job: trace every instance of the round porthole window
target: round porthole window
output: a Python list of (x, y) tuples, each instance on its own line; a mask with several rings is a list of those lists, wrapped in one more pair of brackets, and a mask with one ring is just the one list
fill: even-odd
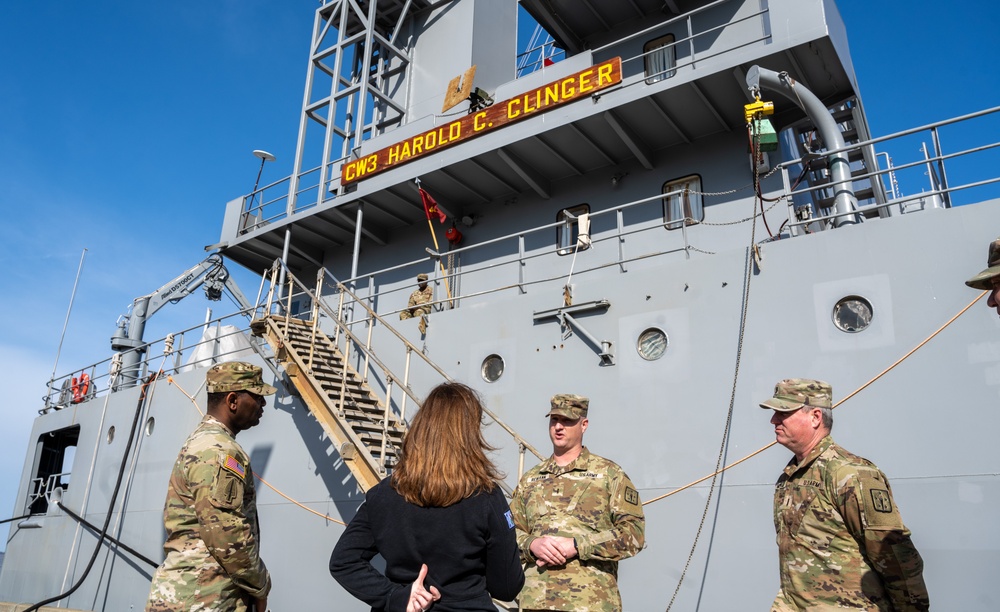
[(637, 342), (637, 348), (638, 352), (643, 359), (650, 361), (659, 359), (664, 355), (667, 348), (669, 340), (665, 332), (657, 328), (648, 328), (639, 335)]
[(153, 417), (149, 417), (146, 423), (145, 428), (145, 433), (148, 437), (152, 434), (155, 426), (155, 420)]
[(487, 382), (492, 383), (497, 381), (503, 374), (505, 365), (503, 359), (499, 355), (493, 354), (484, 359), (481, 370), (482, 378)]
[(107, 435), (107, 442), (108, 444), (112, 443), (113, 440), (115, 436), (115, 428), (112, 424), (108, 430)]
[(833, 309), (832, 318), (835, 325), (838, 329), (847, 333), (856, 333), (864, 330), (869, 326), (873, 318), (873, 308), (870, 302), (861, 296), (852, 295), (843, 298), (837, 302)]

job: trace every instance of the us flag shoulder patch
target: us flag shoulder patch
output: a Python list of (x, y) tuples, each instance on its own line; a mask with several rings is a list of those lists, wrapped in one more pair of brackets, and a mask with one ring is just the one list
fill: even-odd
[(228, 454), (223, 464), (223, 467), (238, 475), (241, 478), (245, 478), (246, 473), (245, 469), (235, 458)]

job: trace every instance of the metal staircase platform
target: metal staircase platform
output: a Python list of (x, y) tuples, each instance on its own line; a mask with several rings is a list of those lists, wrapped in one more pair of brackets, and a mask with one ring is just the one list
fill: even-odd
[(268, 315), (251, 322), (252, 334), (265, 338), (306, 405), (331, 439), (344, 462), (355, 477), (361, 489), (366, 491), (383, 479), (397, 462), (406, 426), (385, 403), (376, 395), (353, 367), (347, 363), (333, 341), (311, 321), (276, 315)]

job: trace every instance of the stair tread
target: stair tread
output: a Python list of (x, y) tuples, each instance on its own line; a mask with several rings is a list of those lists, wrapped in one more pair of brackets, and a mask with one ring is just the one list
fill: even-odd
[(314, 330), (312, 321), (292, 318), (287, 321), (281, 316), (271, 315), (254, 322), (255, 334), (267, 336), (273, 346), (280, 342), (290, 356), (302, 363), (311, 358), (312, 364), (291, 377), (297, 386), (313, 385), (332, 416), (353, 432), (354, 439), (362, 445), (368, 456), (375, 460), (375, 465), (352, 467), (358, 477), (367, 470), (374, 470), (380, 474), (398, 464), (402, 440), (406, 430), (406, 424), (391, 419), (388, 429), (383, 425), (385, 409), (380, 400), (360, 377), (350, 364), (344, 361), (342, 353), (322, 330)]

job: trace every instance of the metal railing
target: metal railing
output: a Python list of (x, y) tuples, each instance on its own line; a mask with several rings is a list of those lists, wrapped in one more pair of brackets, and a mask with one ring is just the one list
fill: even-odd
[[(550, 248), (529, 250), (526, 243), (540, 232), (551, 232), (565, 222), (557, 221), (451, 250), (447, 253), (436, 253), (337, 282), (336, 287), (363, 287), (359, 297), (351, 293), (351, 303), (359, 304), (369, 313), (376, 297), (399, 295), (400, 309), (380, 309), (382, 318), (398, 313), (406, 302), (405, 295), (413, 286), (396, 284), (387, 290), (379, 285), (382, 276), (398, 279), (400, 270), (426, 270), (429, 264), (435, 268), (441, 258), (504, 245), (504, 250), (482, 258), (482, 263), (439, 275), (435, 280), (446, 280), (453, 289), (461, 285), (457, 280), (489, 275), (490, 282), (469, 292), (457, 291), (447, 299), (436, 300), (430, 304), (437, 309), (457, 306), (463, 301), (505, 291), (525, 292), (533, 285), (554, 282), (566, 277), (566, 271), (551, 263), (540, 273), (532, 275), (531, 262), (556, 261), (558, 247), (553, 240)], [(901, 185), (906, 188), (904, 172), (932, 165), (940, 176), (952, 180), (948, 185), (860, 207), (860, 211), (888, 210), (890, 216), (904, 213), (906, 204), (1000, 183), (995, 160), (984, 158), (1000, 149), (999, 141), (947, 152), (943, 147), (942, 129), (965, 127), (983, 140), (998, 132), (971, 122), (979, 120), (996, 120), (1000, 113), (998, 106), (992, 108), (857, 143), (823, 155), (893, 143), (923, 134), (935, 144), (934, 155), (866, 171), (851, 178), (856, 181), (895, 173)], [(591, 221), (612, 215), (611, 230), (592, 234), (591, 256), (572, 274), (579, 275), (614, 266), (624, 273), (632, 262), (683, 253), (686, 258), (699, 249), (691, 240), (707, 240), (706, 232), (715, 226), (739, 223), (750, 219), (724, 220), (716, 211), (737, 209), (733, 206), (705, 206), (705, 220), (699, 224), (685, 220), (683, 230), (666, 248), (662, 238), (654, 236), (643, 242), (662, 246), (630, 254), (629, 247), (639, 237), (679, 223), (663, 218), (662, 222), (628, 222), (632, 210), (641, 220), (654, 218), (646, 207), (662, 208), (664, 198), (683, 192), (679, 190), (664, 194), (659, 193), (590, 213)], [(167, 354), (167, 371), (179, 371), (184, 355), (210, 342), (218, 343), (220, 339), (202, 340), (200, 336), (207, 324), (219, 326), (244, 313), (237, 312), (175, 333), (172, 348), (168, 338), (148, 343), (140, 367), (143, 375)], [(107, 388), (113, 359), (109, 358), (50, 381), (45, 400), (47, 409), (72, 404), (72, 378), (85, 371), (90, 378), (89, 398)], [(784, 197), (787, 201), (787, 227), (825, 229), (836, 214), (825, 215), (820, 211), (806, 219), (797, 218), (793, 196), (810, 196), (818, 187), (808, 186), (792, 190), (791, 168), (807, 163), (809, 159), (797, 159), (778, 164), (773, 172), (781, 172), (784, 188), (766, 195)], [(985, 179), (960, 182), (954, 180), (951, 165), (962, 162), (973, 162), (980, 177), (986, 171), (993, 174)], [(753, 188), (748, 185), (728, 192), (702, 195), (739, 200), (738, 191)], [(196, 329), (200, 338), (192, 343), (185, 340)], [(613, 244), (611, 249), (599, 249), (600, 244)], [(900, 161), (905, 157), (897, 152), (891, 156)], [(240, 331), (246, 331), (246, 324), (239, 324)]]
[[(658, 74), (646, 74), (641, 68), (636, 75), (627, 78), (625, 84), (638, 84), (645, 80), (667, 74), (672, 77), (680, 69), (693, 68), (697, 63), (771, 38), (767, 21), (768, 8), (757, 10), (725, 23), (705, 26), (696, 31), (693, 18), (718, 6), (731, 3), (743, 4), (741, 0), (717, 0), (685, 14), (664, 21), (638, 32), (625, 36), (592, 51), (594, 55), (638, 37), (683, 23), (686, 35), (658, 49), (623, 59), (623, 65), (638, 61), (644, 61), (647, 56), (666, 48), (686, 47), (688, 55), (684, 61), (674, 64)], [(303, 171), (296, 176), (285, 177), (244, 196), (239, 225), (239, 235), (261, 230), (269, 224), (311, 209), (337, 197), (330, 189), (339, 185), (339, 167), (350, 158), (340, 157)], [(734, 39), (721, 48), (696, 52), (696, 40), (754, 19), (760, 20), (762, 34)], [(544, 53), (543, 45), (537, 45), (517, 56), (517, 78), (542, 68), (544, 58), (528, 62), (530, 55)], [(296, 187), (294, 193), (289, 194), (293, 177)], [(305, 203), (300, 201), (304, 194), (311, 194)]]
[[(395, 416), (400, 422), (405, 423), (408, 404), (419, 405), (419, 399), (410, 388), (410, 376), (416, 361), (442, 382), (453, 380), (445, 371), (414, 345), (345, 285), (324, 269), (320, 269), (315, 280), (315, 289), (308, 287), (278, 259), (272, 267), (270, 289), (260, 312), (261, 316), (276, 310), (282, 310), (286, 338), (293, 317), (292, 312), (293, 302), (300, 297), (308, 298), (311, 304), (311, 321), (309, 350), (305, 360), (307, 367), (311, 368), (315, 362), (317, 338), (321, 334), (327, 336), (340, 354), (345, 363), (355, 363), (364, 383), (369, 384), (373, 377), (382, 383), (386, 413), (383, 422), (383, 461), (390, 416)], [(535, 448), (485, 405), (484, 413), (517, 442), (519, 455), (519, 478), (523, 470), (525, 451), (529, 451), (540, 460), (544, 458)], [(393, 350), (403, 351), (401, 376), (397, 375), (380, 355)], [(373, 345), (373, 331), (376, 326), (380, 326), (389, 333), (382, 341), (396, 339), (396, 348), (388, 348), (384, 343), (377, 351)], [(336, 307), (331, 306), (323, 294), (323, 288), (333, 286)], [(320, 328), (320, 316), (324, 314), (333, 326), (332, 335)], [(347, 372), (344, 367), (340, 389), (340, 405), (343, 405)], [(352, 331), (352, 326), (364, 326), (366, 331), (364, 339)], [(285, 272), (286, 284), (283, 288), (278, 282), (282, 268)], [(361, 317), (355, 319), (356, 308), (360, 309)]]
[[(658, 82), (674, 76), (679, 69), (692, 68), (698, 63), (753, 44), (769, 40), (771, 36), (767, 23), (768, 7), (734, 19), (696, 31), (693, 20), (695, 16), (722, 5), (740, 0), (716, 0), (716, 1), (609, 43), (594, 50), (594, 54), (611, 49), (633, 39), (658, 33), (665, 33), (670, 26), (683, 23), (686, 35), (654, 49), (622, 60), (623, 68), (632, 62), (645, 60), (648, 56), (662, 52), (666, 49), (672, 49), (676, 59), (676, 50), (686, 45), (687, 59), (679, 63), (675, 61), (674, 64), (657, 73), (643, 73), (642, 78), (648, 81), (653, 78)], [(755, 19), (759, 19), (761, 23), (761, 34), (744, 38), (734, 38), (726, 46), (700, 54), (696, 51), (696, 41), (700, 38), (717, 33)]]
[[(883, 203), (859, 206), (859, 212), (884, 210), (889, 215), (906, 213), (904, 204), (929, 200), (939, 196), (948, 208), (952, 205), (952, 194), (979, 187), (1000, 183), (1000, 176), (949, 186), (946, 162), (960, 160), (971, 162), (974, 155), (1000, 149), (1000, 140), (947, 153), (942, 150), (941, 128), (955, 126), (1000, 113), (1000, 105), (984, 110), (937, 122), (819, 153), (817, 157), (825, 158), (841, 153), (863, 150), (876, 145), (888, 145), (914, 135), (925, 134), (933, 143), (933, 154), (914, 161), (852, 174), (852, 181), (860, 181), (879, 177), (878, 181), (872, 180), (873, 188), (886, 182), (881, 178), (887, 175), (888, 180), (895, 185), (899, 174), (905, 170), (925, 168), (928, 174), (937, 171), (930, 179), (931, 188), (909, 196), (900, 196), (893, 189), (894, 198)], [(817, 223), (821, 229), (828, 229), (828, 222), (843, 214), (830, 214), (812, 215), (805, 219), (796, 218), (793, 197), (797, 195), (809, 196), (814, 207), (817, 208), (813, 192), (826, 186), (809, 186), (793, 190), (790, 169), (810, 163), (809, 159), (801, 158), (779, 164), (783, 179), (784, 193), (788, 202), (789, 228), (801, 228)], [(979, 164), (983, 169), (995, 167), (995, 161), (986, 160)], [(992, 130), (980, 130), (981, 135), (997, 133)], [(977, 163), (984, 158), (978, 156)]]
[(28, 496), (27, 505), (30, 509), (39, 499), (45, 498), (46, 504), (51, 504), (55, 495), (57, 490), (64, 490), (69, 484), (71, 473), (69, 472), (51, 474), (44, 478), (39, 477), (31, 480), (31, 490)]
[[(216, 363), (241, 354), (249, 349), (268, 358), (266, 346), (261, 344), (249, 335), (249, 310), (239, 310), (169, 334), (140, 346), (143, 356), (136, 368), (137, 378), (144, 378), (152, 371), (163, 370), (167, 375)], [(44, 407), (39, 413), (66, 408), (70, 405), (93, 399), (113, 389), (121, 370), (119, 353), (110, 357), (50, 380), (44, 398)], [(84, 394), (80, 387), (83, 373), (88, 375), (88, 388)], [(238, 343), (238, 347), (226, 349), (224, 345)], [(81, 392), (74, 395), (74, 383)]]

